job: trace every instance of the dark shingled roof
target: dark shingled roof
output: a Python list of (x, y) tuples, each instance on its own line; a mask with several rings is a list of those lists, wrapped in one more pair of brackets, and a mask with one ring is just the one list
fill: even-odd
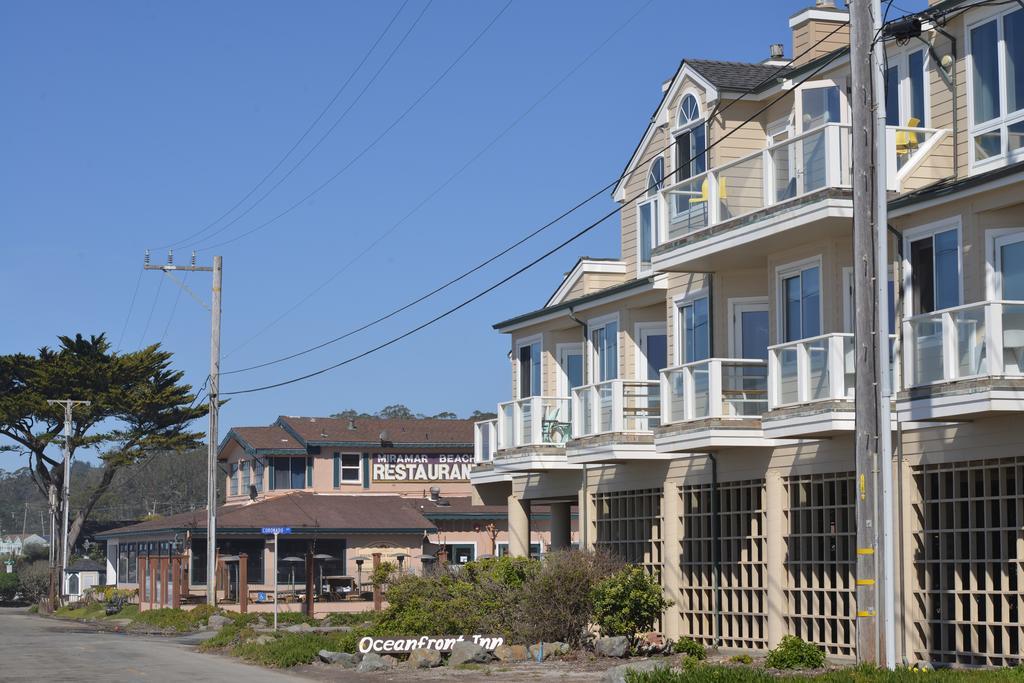
[[(336, 495), (307, 492), (293, 492), (255, 502), (227, 505), (218, 508), (217, 526), (218, 532), (249, 531), (271, 526), (353, 533), (362, 532), (406, 532), (435, 531), (435, 526), (401, 497), (396, 495)], [(100, 538), (206, 528), (207, 516), (204, 508), (194, 511), (152, 520), (98, 534)]]
[(310, 444), (325, 443), (380, 443), (382, 431), (387, 433), (387, 440), (397, 444), (457, 444), (471, 447), (474, 443), (473, 420), (422, 419), (404, 420), (356, 417), (350, 420), (346, 418), (298, 417), (281, 416), (276, 423), (298, 435), (302, 441)]
[(266, 427), (237, 427), (230, 430), (252, 448), (259, 450), (295, 450), (305, 452), (305, 447), (283, 429), (277, 426), (270, 426)]
[(684, 63), (690, 66), (717, 88), (724, 90), (737, 91), (746, 91), (760, 86), (767, 87), (773, 84), (776, 78), (785, 78), (790, 69), (780, 69), (779, 65), (692, 59), (684, 59)]

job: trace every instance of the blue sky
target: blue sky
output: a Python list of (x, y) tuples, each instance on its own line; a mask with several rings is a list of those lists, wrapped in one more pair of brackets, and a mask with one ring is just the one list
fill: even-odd
[[(618, 175), (660, 97), (660, 86), (684, 56), (759, 61), (774, 41), (790, 45), (787, 18), (812, 0), (682, 3), (663, 0), (620, 2), (514, 2), (431, 93), (412, 104), (506, 3), (410, 0), (374, 53), (296, 154), (241, 209), (263, 194), (342, 113), (425, 8), (408, 37), (358, 103), (299, 168), (247, 214), (199, 246), (236, 238), (277, 216), (345, 166), (350, 166), (309, 201), (253, 233), (198, 256), (207, 263), (214, 252), (224, 255), (223, 370), (263, 362), (339, 335), (419, 295), (541, 225)], [(0, 209), (6, 290), (15, 295), (0, 336), (0, 353), (33, 350), (63, 334), (104, 332), (124, 350), (161, 340), (197, 386), (207, 375), (209, 314), (158, 272), (139, 274), (144, 250), (182, 240), (208, 225), (241, 199), (288, 150), (337, 90), (399, 7), (401, 2), (5, 2), (0, 12), (0, 88), (6, 102), (0, 136)], [(333, 372), (289, 387), (235, 398), (222, 412), (222, 427), (270, 423), (279, 414), (327, 414), (351, 407), (370, 411), (399, 401), (420, 412), (490, 410), (509, 394), (508, 340), (490, 329), (493, 322), (539, 307), (579, 256), (617, 256), (619, 223), (611, 221), (517, 280), (415, 337)], [(368, 348), (431, 317), (496, 281), (614, 206), (607, 194), (568, 220), (428, 302), (382, 325), (294, 361), (223, 378), (223, 390), (242, 389), (303, 374)], [(632, 16), (637, 15), (567, 80), (444, 189), (437, 187), (479, 152)], [(209, 275), (193, 274), (187, 284), (208, 300)], [(371, 243), (427, 198), (405, 222), (358, 259)], [(353, 158), (404, 113), (405, 117), (354, 163)], [(176, 249), (176, 261), (186, 261), (192, 240)], [(0, 455), (0, 469), (19, 465), (14, 456)], [(266, 326), (305, 297), (309, 298), (275, 325)]]

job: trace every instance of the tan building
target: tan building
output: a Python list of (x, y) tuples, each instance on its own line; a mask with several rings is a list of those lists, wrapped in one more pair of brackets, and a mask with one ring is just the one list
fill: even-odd
[[(218, 602), (238, 607), (241, 556), (245, 556), (247, 609), (271, 609), (276, 566), (278, 596), (292, 602), (306, 594), (307, 566), (311, 568), (318, 612), (353, 608), (352, 599), (367, 592), (373, 561), (394, 561), (404, 573), (421, 573), (442, 563), (458, 566), (482, 557), (507, 554), (510, 547), (539, 556), (555, 547), (565, 547), (574, 541), (571, 528), (557, 529), (553, 540), (546, 509), (528, 537), (510, 539), (505, 505), (472, 505), (469, 472), (473, 463), (473, 424), (467, 420), (281, 417), (269, 427), (235, 427), (220, 444), (219, 461), (226, 474), (225, 503), (217, 510)], [(184, 601), (206, 601), (207, 512), (202, 509), (143, 522), (97, 535), (108, 543), (108, 583), (127, 588), (142, 587), (147, 604), (150, 590), (157, 594), (156, 605), (168, 602), (176, 578)], [(287, 528), (274, 545), (272, 528)]]
[[(477, 423), (477, 462), (470, 477), (482, 502), (509, 502), (513, 537), (538, 503), (566, 515), (577, 509), (583, 545), (609, 549), (656, 572), (675, 605), (662, 618), (665, 632), (734, 650), (766, 650), (790, 633), (821, 645), (835, 659), (855, 657), (854, 386), (852, 252), (848, 15), (827, 1), (789, 18), (794, 58), (754, 64), (686, 59), (661, 89), (661, 99), (613, 194), (621, 207), (621, 254), (614, 260), (581, 259), (542, 308), (495, 325), (511, 339), (512, 400), (498, 405), (498, 420)], [(921, 39), (887, 40), (887, 176), (892, 267), (893, 439), (896, 509), (898, 658), (908, 662), (1014, 665), (1024, 649), (1024, 435), (1014, 425), (1024, 409), (1024, 86), (1024, 11), (1019, 4), (945, 0), (921, 13)]]

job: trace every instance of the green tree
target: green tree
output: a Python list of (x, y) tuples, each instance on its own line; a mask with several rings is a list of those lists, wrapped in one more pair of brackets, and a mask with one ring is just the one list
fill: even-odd
[(385, 419), (417, 419), (417, 415), (413, 413), (413, 411), (403, 404), (394, 404), (385, 407), (378, 411), (376, 416)]
[(97, 501), (108, 491), (118, 471), (157, 451), (182, 450), (198, 446), (205, 434), (188, 430), (190, 424), (207, 411), (204, 405), (193, 406), (196, 398), (191, 386), (182, 382), (183, 373), (171, 369), (172, 354), (155, 345), (127, 353), (114, 352), (103, 334), (86, 338), (79, 334), (74, 337), (60, 336), (58, 349), (41, 348), (36, 355), (20, 354), (0, 355), (0, 435), (14, 442), (0, 447), (26, 455), (33, 480), (41, 495), (47, 496), (51, 486), (61, 491), (65, 472), (59, 449), (63, 443), (64, 408), (46, 403), (48, 399), (72, 398), (91, 401), (91, 405), (75, 407), (69, 444), (72, 458), (79, 447), (99, 451), (103, 469), (98, 481), (84, 492), (68, 533), (71, 548)]
[(493, 412), (486, 411), (474, 410), (469, 419), (476, 421), (483, 421), (497, 418), (497, 413)]

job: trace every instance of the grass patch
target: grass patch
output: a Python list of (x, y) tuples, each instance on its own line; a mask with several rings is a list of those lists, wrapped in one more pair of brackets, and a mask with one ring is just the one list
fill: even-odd
[(377, 623), (380, 613), (369, 611), (363, 612), (337, 612), (330, 614), (327, 618), (327, 625), (332, 626), (359, 626)]
[(194, 630), (206, 623), (210, 616), (218, 612), (215, 608), (208, 605), (200, 605), (190, 610), (186, 610), (171, 608), (160, 608), (137, 613), (133, 618), (134, 623), (147, 625), (162, 629), (183, 632)]
[(342, 651), (335, 634), (308, 633), (281, 633), (273, 641), (262, 644), (251, 642), (243, 642), (232, 648), (232, 654), (255, 663), (276, 668), (285, 668), (313, 662), (320, 650)]
[[(301, 624), (307, 624), (315, 626), (321, 623), (317, 619), (307, 617), (303, 612), (279, 612), (278, 617), (278, 621), (279, 627)], [(269, 616), (271, 623), (273, 618), (272, 612)]]
[(98, 603), (88, 603), (75, 608), (68, 606), (64, 606), (57, 609), (53, 614), (59, 618), (78, 620), (91, 620), (105, 616), (105, 605)]

